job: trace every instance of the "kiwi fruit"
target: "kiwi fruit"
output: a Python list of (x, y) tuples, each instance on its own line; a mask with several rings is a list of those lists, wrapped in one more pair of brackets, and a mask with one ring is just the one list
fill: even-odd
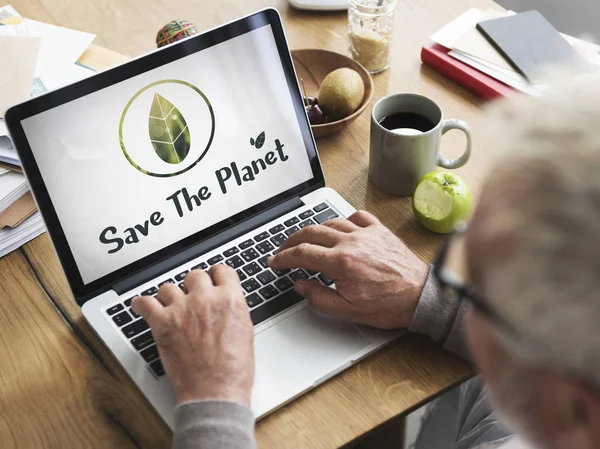
[(364, 83), (361, 76), (355, 71), (349, 68), (340, 68), (328, 74), (321, 84), (318, 96), (319, 104), (327, 116), (328, 121), (334, 121), (342, 119), (350, 115), (359, 108), (364, 96)]

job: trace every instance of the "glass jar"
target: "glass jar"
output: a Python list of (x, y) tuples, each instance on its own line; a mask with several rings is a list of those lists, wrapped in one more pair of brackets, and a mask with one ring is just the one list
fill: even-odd
[(348, 19), (349, 50), (353, 58), (362, 65), (372, 74), (380, 72), (388, 68), (390, 63), (393, 32), (394, 13), (397, 0), (349, 0)]

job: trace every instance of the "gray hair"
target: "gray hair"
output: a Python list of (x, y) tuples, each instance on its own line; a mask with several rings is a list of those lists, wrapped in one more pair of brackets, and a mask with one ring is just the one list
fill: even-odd
[[(502, 339), (516, 355), (530, 362), (569, 371), (591, 382), (600, 389), (600, 76), (594, 75), (563, 86), (537, 99), (519, 99), (497, 105), (491, 110), (489, 123), (494, 126), (484, 134), (486, 146), (480, 151), (505, 154), (499, 160), (484, 187), (480, 206), (488, 211), (482, 231), (484, 237), (493, 239), (503, 235), (509, 243), (498, 252), (510, 252), (485, 273), (482, 289), (499, 313), (518, 330), (519, 337), (498, 330)], [(493, 210), (490, 201), (498, 200), (498, 208)]]

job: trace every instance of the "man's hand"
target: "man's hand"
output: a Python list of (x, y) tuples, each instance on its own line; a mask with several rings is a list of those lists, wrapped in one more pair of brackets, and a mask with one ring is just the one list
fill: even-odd
[(164, 368), (175, 389), (177, 403), (195, 400), (212, 399), (230, 400), (249, 407), (254, 377), (254, 364), (253, 327), (237, 273), (226, 265), (216, 265), (207, 273), (201, 270), (193, 270), (185, 278), (186, 295), (177, 285), (167, 284), (161, 287), (155, 297), (147, 296), (135, 298), (131, 308), (148, 322), (157, 345)]
[(326, 287), (314, 280), (296, 281), (295, 290), (306, 297), (315, 309), (329, 315), (350, 321), (387, 329), (407, 327), (410, 323), (427, 276), (428, 266), (415, 255), (390, 231), (386, 228), (372, 215), (364, 211), (358, 211), (347, 220), (337, 219), (328, 221), (321, 225), (309, 226), (291, 235), (281, 247), (277, 255), (270, 259), (269, 264), (273, 269), (298, 268), (319, 271), (335, 282), (337, 291)]

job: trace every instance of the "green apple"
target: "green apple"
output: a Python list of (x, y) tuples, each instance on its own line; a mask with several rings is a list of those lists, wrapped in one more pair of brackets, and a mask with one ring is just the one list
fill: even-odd
[(470, 190), (464, 180), (454, 173), (445, 171), (433, 171), (423, 176), (416, 187), (412, 202), (414, 215), (422, 225), (433, 232), (446, 234), (453, 231), (457, 223), (466, 220), (470, 217), (472, 209), (472, 198)]

